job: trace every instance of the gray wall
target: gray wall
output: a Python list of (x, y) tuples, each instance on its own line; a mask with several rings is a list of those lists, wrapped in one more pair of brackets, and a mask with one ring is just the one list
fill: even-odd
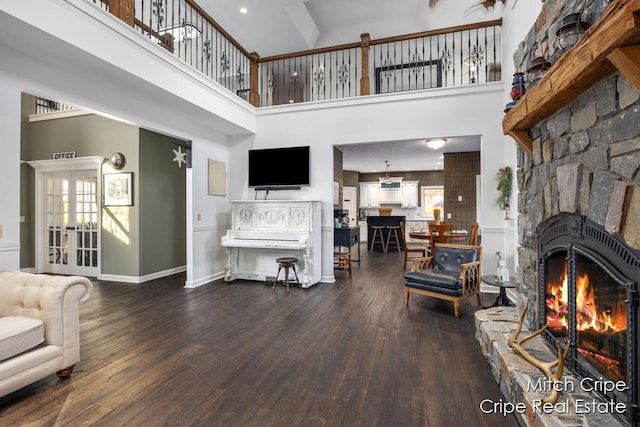
[[(35, 186), (33, 169), (27, 163), (22, 163), (20, 167), (20, 239), (21, 243), (20, 254), (20, 268), (29, 268), (35, 266), (35, 252), (33, 243), (34, 237), (34, 226), (35, 206), (33, 198), (28, 196), (35, 193)], [(25, 160), (25, 151), (28, 146), (29, 136), (29, 124), (28, 115), (35, 113), (36, 109), (35, 98), (26, 94), (22, 94), (21, 101), (21, 159)]]
[[(138, 138), (138, 128), (134, 126), (95, 115), (86, 115), (29, 123), (29, 144), (23, 152), (26, 156), (25, 160), (37, 160), (52, 159), (55, 152), (75, 151), (77, 157), (96, 156), (109, 157), (114, 152), (122, 152), (126, 159), (125, 167), (118, 172), (134, 172), (134, 205), (125, 207), (104, 207), (102, 211), (102, 273), (107, 274), (133, 276), (139, 276), (139, 237), (138, 168), (139, 161)], [(103, 166), (103, 173), (115, 172), (107, 166)], [(28, 245), (33, 246), (32, 238)]]
[(140, 145), (140, 166), (139, 193), (140, 217), (144, 219), (140, 224), (140, 274), (144, 275), (185, 265), (186, 261), (186, 168), (184, 164), (180, 167), (172, 160), (175, 156), (172, 150), (177, 148), (175, 139), (141, 129), (139, 141)]

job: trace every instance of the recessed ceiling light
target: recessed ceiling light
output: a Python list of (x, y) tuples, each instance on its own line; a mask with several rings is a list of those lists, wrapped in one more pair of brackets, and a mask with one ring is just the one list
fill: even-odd
[(245, 14), (249, 13), (248, 12), (248, 9), (245, 7), (241, 7), (240, 9), (240, 13)]

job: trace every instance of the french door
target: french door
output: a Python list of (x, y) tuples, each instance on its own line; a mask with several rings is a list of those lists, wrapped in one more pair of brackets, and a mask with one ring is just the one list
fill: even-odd
[(99, 210), (97, 174), (95, 170), (56, 172), (45, 174), (46, 210), (44, 217), (45, 225), (44, 268), (47, 273), (90, 276), (97, 276), (99, 272), (100, 249), (99, 240)]

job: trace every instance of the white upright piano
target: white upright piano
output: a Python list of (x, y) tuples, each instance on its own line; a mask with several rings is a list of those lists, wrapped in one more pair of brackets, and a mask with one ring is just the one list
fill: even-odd
[[(221, 245), (227, 249), (227, 263), (225, 271), (225, 280), (245, 279), (263, 281), (268, 277), (275, 277), (278, 270), (277, 257), (298, 257), (297, 272), (302, 287), (308, 288), (321, 280), (321, 201), (300, 201), (288, 200), (278, 201), (256, 200), (254, 201), (231, 201), (232, 227), (221, 239)], [(292, 271), (290, 271), (290, 279), (296, 279)]]

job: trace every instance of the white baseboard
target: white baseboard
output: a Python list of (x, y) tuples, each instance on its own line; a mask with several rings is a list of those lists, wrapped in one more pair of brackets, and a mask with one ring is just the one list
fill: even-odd
[(336, 282), (335, 275), (331, 275), (333, 276), (321, 276), (321, 278), (320, 282), (323, 283), (334, 283)]
[(187, 288), (195, 288), (212, 282), (220, 279), (224, 277), (224, 272), (219, 272), (194, 281), (186, 281), (184, 287)]
[(101, 274), (98, 277), (99, 280), (112, 281), (116, 281), (120, 282), (138, 284), (179, 273), (186, 271), (186, 265), (177, 267), (158, 272), (157, 272), (142, 276), (127, 276), (123, 275)]

